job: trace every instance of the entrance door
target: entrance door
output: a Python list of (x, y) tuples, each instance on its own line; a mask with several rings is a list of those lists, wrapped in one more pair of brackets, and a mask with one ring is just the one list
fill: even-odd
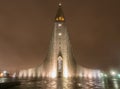
[(63, 61), (61, 56), (59, 56), (57, 62), (57, 74), (58, 78), (62, 77), (63, 71)]

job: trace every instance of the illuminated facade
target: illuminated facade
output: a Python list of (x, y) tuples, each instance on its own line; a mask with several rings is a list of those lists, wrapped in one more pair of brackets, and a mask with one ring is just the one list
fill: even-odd
[(35, 68), (31, 68), (26, 70), (23, 70), (19, 71), (19, 78), (29, 79), (36, 78), (42, 78), (46, 77), (51, 78), (67, 78), (71, 77), (90, 78), (101, 78), (101, 71), (97, 70), (90, 69), (80, 66), (76, 63), (73, 55), (71, 46), (69, 36), (67, 30), (66, 24), (66, 20), (64, 16), (64, 14), (62, 10), (61, 4), (59, 4), (58, 10), (55, 18), (54, 27), (52, 35), (52, 40), (51, 38), (50, 43), (48, 53), (45, 60), (44, 61), (41, 65), (41, 66)]
[(43, 70), (46, 77), (53, 77), (51, 78), (60, 77), (70, 77), (75, 76), (76, 72), (76, 65), (73, 55), (70, 42), (69, 37), (67, 30), (67, 27), (66, 26), (64, 14), (62, 10), (61, 4), (59, 4), (59, 7), (55, 18), (54, 29), (54, 30), (52, 34), (52, 40), (51, 38), (49, 49), (48, 54), (43, 64)]

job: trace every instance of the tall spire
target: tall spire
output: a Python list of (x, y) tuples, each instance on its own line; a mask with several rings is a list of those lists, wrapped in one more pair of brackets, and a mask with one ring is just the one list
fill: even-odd
[(64, 14), (62, 10), (62, 4), (60, 2), (58, 5), (58, 9), (55, 19), (56, 22), (64, 22), (65, 21)]
[[(48, 54), (45, 60), (43, 65), (43, 69), (42, 76), (46, 77), (57, 78), (61, 77), (65, 78), (70, 77), (74, 77), (76, 72), (76, 63), (74, 59), (74, 57), (72, 53), (72, 50), (67, 29), (65, 22), (64, 14), (62, 10), (62, 5), (60, 2), (58, 5), (58, 9), (55, 19), (54, 28), (52, 36), (50, 43)], [(58, 88), (59, 87), (55, 88), (58, 89)]]

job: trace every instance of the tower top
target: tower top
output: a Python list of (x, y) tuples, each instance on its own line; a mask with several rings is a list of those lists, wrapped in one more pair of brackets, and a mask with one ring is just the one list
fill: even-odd
[(55, 21), (58, 22), (64, 22), (65, 21), (64, 14), (62, 10), (62, 4), (60, 2), (58, 5), (57, 15), (56, 13)]
[(59, 6), (62, 6), (62, 4), (63, 3), (59, 2)]

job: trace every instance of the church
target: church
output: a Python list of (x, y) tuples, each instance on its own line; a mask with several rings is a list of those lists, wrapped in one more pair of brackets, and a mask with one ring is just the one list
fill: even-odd
[(62, 9), (62, 5), (63, 4), (59, 3), (58, 8), (58, 10), (54, 20), (54, 26), (52, 35), (49, 46), (48, 53), (44, 61), (41, 65), (41, 66), (35, 68), (31, 68), (27, 70), (20, 70), (19, 74), (19, 78), (38, 78), (42, 77), (53, 78), (61, 78), (78, 77), (82, 77), (89, 78), (87, 77), (94, 78), (101, 77), (101, 71), (99, 70), (87, 69), (89, 68), (82, 67), (77, 64), (74, 57), (70, 41), (68, 31), (67, 32), (66, 20)]
[(46, 76), (51, 77), (70, 77), (75, 75), (76, 73), (76, 63), (74, 58), (73, 55), (70, 42), (68, 33), (67, 31), (66, 20), (64, 16), (64, 13), (63, 13), (61, 4), (59, 4), (57, 13), (55, 19), (54, 25), (54, 29), (52, 35), (52, 36), (49, 47), (48, 53), (43, 65), (44, 68), (46, 68), (42, 71), (46, 70), (45, 71)]

